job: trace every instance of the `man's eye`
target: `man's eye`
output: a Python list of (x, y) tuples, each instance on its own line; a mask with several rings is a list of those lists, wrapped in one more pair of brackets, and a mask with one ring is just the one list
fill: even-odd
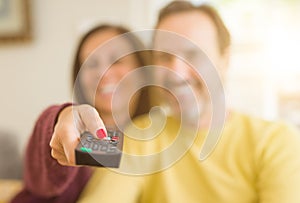
[(157, 53), (159, 54), (154, 54), (154, 60), (164, 62), (168, 62), (172, 60), (173, 59), (173, 55), (172, 55), (168, 53)]
[(203, 54), (204, 53), (196, 50), (190, 50), (192, 51), (188, 51), (184, 53), (185, 57), (185, 61), (186, 60), (191, 63), (197, 63), (195, 62), (200, 63), (202, 61), (206, 60), (206, 58), (204, 57), (207, 57)]
[(186, 59), (189, 60), (195, 59), (197, 56), (198, 55), (196, 51), (189, 51), (185, 53)]

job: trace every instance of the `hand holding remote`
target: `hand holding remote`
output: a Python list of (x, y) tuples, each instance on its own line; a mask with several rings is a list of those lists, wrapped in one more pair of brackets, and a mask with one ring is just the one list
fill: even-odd
[(96, 131), (100, 137), (107, 133), (104, 125), (102, 120), (99, 115), (96, 109), (89, 105), (78, 105), (76, 106), (70, 106), (63, 109), (59, 115), (50, 144), (51, 150), (51, 156), (55, 159), (62, 165), (68, 165), (70, 166), (75, 165), (75, 152), (74, 150), (80, 142), (80, 134), (85, 131), (88, 131), (92, 133), (92, 135), (96, 137)]

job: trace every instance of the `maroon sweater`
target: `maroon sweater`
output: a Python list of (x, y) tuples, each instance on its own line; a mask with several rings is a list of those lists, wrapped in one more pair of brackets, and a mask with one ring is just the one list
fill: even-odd
[(24, 188), (12, 201), (13, 203), (40, 202), (48, 203), (53, 202), (57, 203), (62, 202), (66, 203), (71, 202), (75, 202), (88, 181), (92, 173), (91, 169), (86, 167), (71, 167), (61, 166), (56, 160), (51, 157), (51, 149), (49, 145), (56, 121), (61, 110), (67, 106), (72, 105), (69, 103), (57, 106), (51, 106), (43, 112), (37, 121), (27, 146), (24, 164)]

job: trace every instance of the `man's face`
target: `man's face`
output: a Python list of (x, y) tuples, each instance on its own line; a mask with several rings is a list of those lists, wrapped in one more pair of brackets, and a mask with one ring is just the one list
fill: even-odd
[[(205, 64), (208, 62), (215, 66), (222, 77), (226, 66), (227, 56), (221, 54), (218, 42), (217, 31), (214, 23), (206, 14), (199, 11), (193, 11), (189, 12), (185, 12), (171, 15), (165, 18), (158, 24), (157, 29), (161, 30), (170, 31), (170, 37), (163, 37), (158, 34), (154, 39), (154, 49), (167, 50), (172, 50), (173, 53), (180, 53), (180, 57), (167, 53), (154, 51), (153, 58), (155, 65), (166, 67), (177, 73), (181, 77), (165, 77), (165, 80), (173, 87), (179, 87), (180, 84), (187, 83), (191, 85), (199, 103), (208, 103), (209, 99), (207, 89), (201, 77), (194, 68), (201, 68), (201, 65)], [(194, 43), (184, 43), (187, 41), (177, 40), (175, 35), (173, 39), (172, 33), (179, 35)], [(174, 106), (176, 102), (172, 102), (170, 94), (167, 99)], [(182, 96), (187, 98), (181, 100), (185, 102), (188, 101), (186, 92)], [(186, 61), (181, 58), (183, 56), (185, 57)], [(192, 66), (189, 62), (196, 66)], [(189, 106), (188, 105), (183, 104), (183, 106)], [(183, 88), (178, 88), (182, 91)], [(190, 46), (194, 44), (197, 46)], [(200, 51), (200, 49), (202, 52), (202, 56)]]

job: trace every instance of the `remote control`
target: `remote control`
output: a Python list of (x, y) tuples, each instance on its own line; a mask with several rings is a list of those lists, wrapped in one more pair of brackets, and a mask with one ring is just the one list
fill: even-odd
[(80, 142), (77, 146), (75, 150), (76, 165), (85, 165), (103, 167), (107, 167), (118, 168), (120, 163), (122, 153), (123, 141), (123, 133), (118, 130), (113, 130), (107, 129), (107, 137), (100, 139), (96, 138), (89, 132), (85, 132), (81, 134)]

